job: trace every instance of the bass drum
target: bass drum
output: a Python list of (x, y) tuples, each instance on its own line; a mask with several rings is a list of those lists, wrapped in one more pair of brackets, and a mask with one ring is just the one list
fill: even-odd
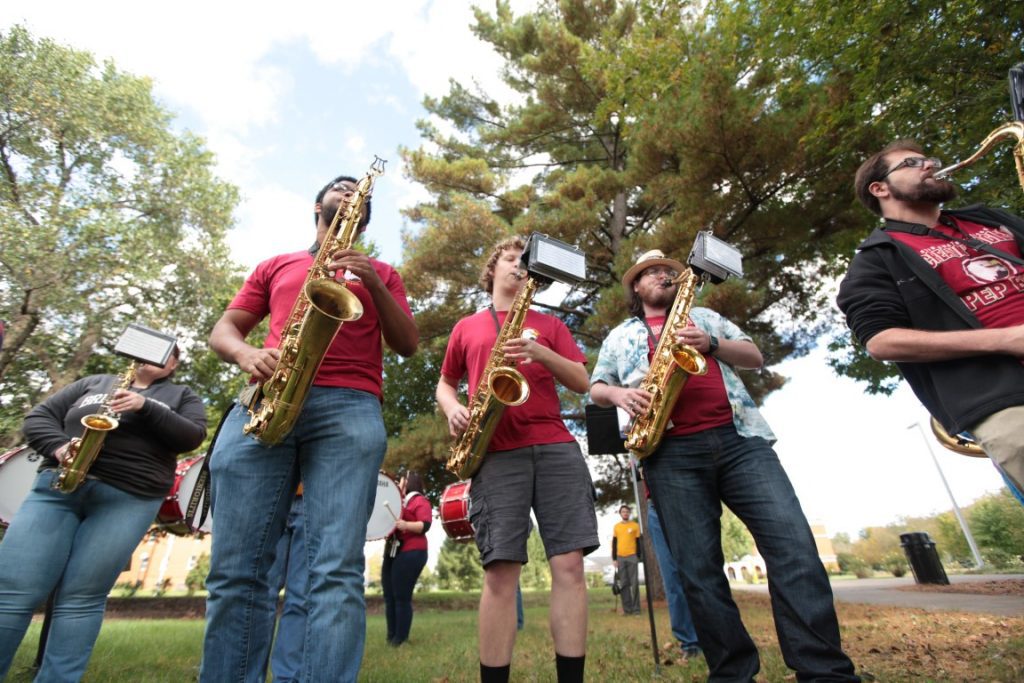
[(444, 529), (449, 538), (457, 542), (471, 542), (474, 538), (474, 532), (470, 520), (470, 490), (471, 480), (464, 480), (448, 485), (442, 495), (440, 505), (440, 518)]
[[(180, 461), (177, 466), (174, 484), (158, 512), (156, 522), (159, 527), (173, 534), (183, 536), (195, 533), (212, 533), (212, 514), (208, 514), (203, 524), (198, 528), (185, 523), (190, 500), (196, 487), (205, 456), (201, 455), (196, 457)], [(204, 492), (199, 499), (196, 511), (196, 519), (200, 517), (206, 494)]]
[(402, 495), (398, 485), (391, 476), (380, 470), (378, 477), (376, 495), (372, 512), (366, 529), (366, 541), (373, 541), (383, 539), (393, 531), (402, 512)]
[(0, 527), (6, 528), (11, 522), (22, 503), (31, 491), (35, 481), (38, 468), (44, 458), (28, 446), (19, 446), (0, 455)]

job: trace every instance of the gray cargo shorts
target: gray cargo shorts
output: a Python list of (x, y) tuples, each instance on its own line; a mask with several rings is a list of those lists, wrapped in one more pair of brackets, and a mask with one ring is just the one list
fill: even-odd
[(495, 561), (527, 562), (527, 541), (531, 528), (530, 512), (532, 507), (548, 558), (580, 549), (585, 556), (600, 546), (595, 509), (595, 492), (589, 470), (577, 442), (572, 442), (538, 445), (506, 451), (488, 453), (472, 481), (470, 517), (483, 566)]

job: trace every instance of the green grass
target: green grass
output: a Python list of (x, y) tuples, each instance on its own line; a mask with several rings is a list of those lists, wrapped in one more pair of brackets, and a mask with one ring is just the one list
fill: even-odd
[[(957, 613), (925, 613), (919, 610), (839, 604), (844, 645), (860, 670), (882, 681), (1024, 680), (1024, 620)], [(409, 643), (397, 649), (386, 645), (384, 617), (376, 612), (368, 616), (366, 648), (360, 680), (368, 683), (414, 681), (453, 683), (478, 679), (476, 593), (435, 594), (416, 595), (417, 610)], [(84, 680), (88, 683), (196, 681), (201, 651), (203, 621), (198, 619), (112, 619), (106, 619)], [(590, 590), (587, 679), (591, 681), (642, 681), (655, 679), (648, 618), (618, 616), (610, 591), (604, 587)], [(512, 681), (554, 681), (554, 654), (547, 622), (547, 592), (525, 592), (526, 626), (517, 638), (512, 670)], [(760, 651), (762, 668), (757, 681), (794, 681), (779, 652), (767, 595), (739, 592), (735, 595), (745, 622)], [(682, 662), (672, 641), (666, 609), (660, 605), (655, 611), (660, 647), (660, 681), (704, 681), (707, 674), (703, 661)], [(38, 619), (30, 628), (7, 679), (11, 683), (29, 683), (40, 627)]]

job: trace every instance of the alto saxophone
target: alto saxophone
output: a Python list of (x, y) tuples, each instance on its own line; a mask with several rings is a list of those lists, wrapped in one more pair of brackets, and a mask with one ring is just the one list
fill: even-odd
[(471, 478), (478, 470), (506, 406), (519, 406), (529, 398), (530, 391), (529, 386), (523, 375), (513, 367), (505, 364), (503, 346), (510, 340), (520, 337), (532, 299), (539, 286), (537, 279), (529, 277), (515, 297), (491, 351), (490, 356), (469, 404), (470, 417), (467, 428), (452, 447), (446, 468), (461, 479)]
[(625, 445), (638, 459), (644, 459), (656, 450), (662, 439), (666, 424), (681, 391), (690, 375), (704, 375), (707, 371), (707, 359), (692, 346), (676, 342), (677, 334), (688, 325), (688, 315), (697, 291), (700, 277), (687, 267), (673, 282), (679, 284), (679, 289), (669, 314), (666, 319), (648, 371), (639, 387), (652, 396), (649, 408), (635, 418), (627, 434)]
[(64, 493), (72, 493), (84, 482), (87, 472), (98, 456), (108, 433), (119, 427), (119, 415), (111, 410), (110, 405), (117, 390), (129, 388), (134, 381), (136, 375), (137, 365), (134, 361), (121, 379), (106, 396), (98, 411), (80, 418), (84, 429), (82, 435), (71, 442), (64, 463), (60, 465), (57, 477), (51, 483), (51, 488)]
[(370, 197), (374, 180), (384, 172), (384, 161), (377, 157), (367, 173), (358, 183), (352, 199), (339, 207), (331, 223), (283, 329), (279, 346), (280, 357), (273, 374), (254, 395), (249, 405), (250, 420), (242, 430), (268, 446), (279, 443), (294, 428), (313, 381), (327, 351), (343, 323), (358, 320), (363, 314), (363, 305), (345, 283), (335, 280), (327, 267), (334, 252), (350, 248), (358, 235), (358, 227), (363, 208)]

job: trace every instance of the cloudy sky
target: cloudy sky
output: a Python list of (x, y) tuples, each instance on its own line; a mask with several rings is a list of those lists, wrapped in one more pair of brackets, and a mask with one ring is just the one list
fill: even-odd
[[(371, 235), (387, 261), (400, 262), (403, 220), (398, 210), (427, 195), (403, 176), (397, 149), (421, 145), (414, 122), (424, 117), (423, 97), (445, 95), (449, 78), (468, 84), (474, 79), (492, 91), (498, 87), (499, 58), (471, 34), (472, 13), (466, 0), (380, 0), (370, 3), (324, 3), (305, 1), (240, 4), (183, 0), (172, 5), (120, 1), (96, 3), (13, 0), (0, 4), (0, 27), (23, 23), (32, 32), (115, 61), (119, 68), (152, 78), (157, 98), (176, 116), (175, 126), (201, 135), (216, 156), (220, 175), (240, 187), (242, 195), (230, 241), (235, 259), (247, 269), (266, 256), (307, 247), (312, 237), (311, 205), (318, 187), (337, 174), (363, 175), (376, 154), (388, 160), (387, 173), (376, 182)], [(779, 437), (777, 449), (812, 522), (826, 523), (830, 535), (842, 531), (854, 536), (863, 526), (888, 524), (902, 515), (922, 515), (950, 508), (950, 500), (924, 440), (914, 423), (927, 425), (925, 412), (905, 386), (893, 398), (867, 397), (855, 383), (833, 377), (820, 352), (776, 368), (791, 379), (786, 387), (769, 398), (763, 411)], [(958, 456), (936, 446), (936, 456), (961, 506), (1002, 485), (988, 461)], [(613, 513), (602, 519), (605, 545)], [(530, 6), (529, 0), (513, 3), (513, 7)]]

